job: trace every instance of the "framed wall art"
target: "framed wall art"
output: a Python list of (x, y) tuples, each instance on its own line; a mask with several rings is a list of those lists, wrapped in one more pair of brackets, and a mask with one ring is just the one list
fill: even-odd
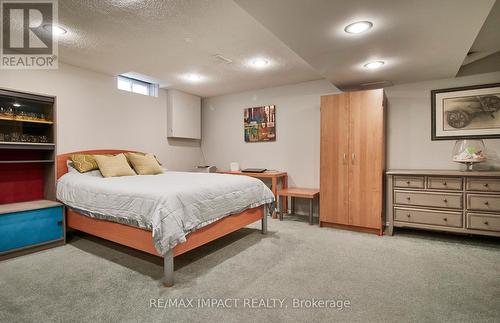
[(244, 109), (244, 134), (245, 142), (257, 142), (276, 141), (276, 130), (275, 107), (274, 105), (265, 106), (248, 108)]
[(431, 140), (448, 140), (482, 138), (500, 138), (500, 83), (492, 84), (480, 85), (446, 89), (435, 90), (431, 91), (432, 123), (432, 129)]

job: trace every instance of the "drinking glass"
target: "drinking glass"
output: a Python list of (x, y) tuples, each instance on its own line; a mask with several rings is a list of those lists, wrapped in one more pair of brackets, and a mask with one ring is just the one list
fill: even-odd
[(5, 115), (9, 117), (13, 117), (14, 115), (14, 109), (11, 107), (10, 107), (6, 109), (5, 114)]
[(16, 132), (13, 132), (11, 135), (11, 141), (16, 142), (17, 142), (21, 141), (21, 137), (20, 133)]

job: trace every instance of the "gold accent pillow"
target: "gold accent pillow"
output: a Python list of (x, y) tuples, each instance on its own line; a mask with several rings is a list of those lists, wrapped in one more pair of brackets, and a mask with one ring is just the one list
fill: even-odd
[[(127, 153), (128, 154), (132, 153), (137, 154), (143, 156), (149, 155), (147, 154), (149, 153), (137, 152), (129, 152), (125, 153), (125, 154), (128, 159)], [(150, 154), (153, 155), (155, 159), (160, 166), (162, 166), (162, 164), (154, 154)], [(130, 164), (130, 159), (129, 162)]]
[(161, 174), (162, 172), (160, 165), (153, 154), (148, 154), (130, 153), (126, 153), (127, 158), (132, 165), (137, 174), (142, 175), (152, 175)]
[(83, 173), (99, 169), (99, 167), (93, 155), (85, 154), (75, 154), (70, 156), (71, 161), (73, 162), (73, 166), (80, 172)]
[(115, 156), (94, 155), (95, 160), (99, 167), (101, 174), (105, 177), (132, 176), (136, 174), (132, 169), (127, 161), (127, 159), (124, 154), (119, 154)]

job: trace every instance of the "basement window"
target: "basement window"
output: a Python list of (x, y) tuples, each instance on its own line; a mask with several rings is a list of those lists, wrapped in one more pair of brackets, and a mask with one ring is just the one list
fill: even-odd
[(144, 95), (158, 97), (158, 84), (148, 82), (128, 77), (121, 75), (117, 75), (117, 88), (124, 91), (140, 94)]

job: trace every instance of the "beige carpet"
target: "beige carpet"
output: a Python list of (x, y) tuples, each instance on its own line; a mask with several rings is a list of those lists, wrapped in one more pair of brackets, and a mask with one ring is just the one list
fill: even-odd
[[(0, 321), (5, 322), (81, 322), (117, 321), (124, 322), (270, 322), (291, 321), (312, 322), (329, 321), (372, 322), (440, 321), (459, 322), (491, 322), (500, 320), (500, 244), (498, 239), (475, 238), (406, 231), (398, 231), (394, 237), (379, 237), (372, 235), (311, 226), (294, 218), (283, 221), (269, 220), (269, 235), (262, 236), (255, 226), (241, 230), (223, 239), (176, 258), (175, 287), (167, 289), (158, 284), (162, 273), (161, 260), (99, 239), (73, 235), (66, 246), (0, 262)], [(294, 308), (294, 299), (308, 300), (313, 299), (349, 301), (351, 306), (341, 310), (337, 308)], [(201, 308), (197, 302), (202, 298), (211, 302), (239, 299), (237, 308)], [(153, 308), (150, 304), (164, 305), (169, 300), (178, 302), (178, 308)], [(279, 301), (272, 307), (271, 299), (281, 299), (284, 308), (279, 308)], [(251, 308), (243, 307), (245, 302), (255, 302)], [(195, 307), (179, 308), (183, 303), (187, 307), (190, 300)], [(262, 298), (270, 308), (262, 308)]]

